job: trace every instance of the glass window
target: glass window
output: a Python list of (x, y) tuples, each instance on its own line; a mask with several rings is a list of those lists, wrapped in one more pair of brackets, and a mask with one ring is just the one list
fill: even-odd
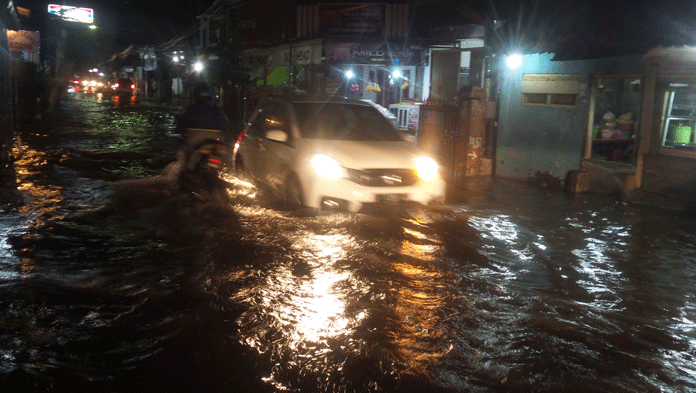
[(618, 75), (592, 78), (592, 104), (590, 108), (590, 137), (592, 141), (590, 158), (595, 160), (620, 162), (634, 164), (636, 153), (636, 134), (638, 130), (638, 124), (642, 93), (642, 86), (641, 79), (637, 77), (627, 77)]
[(661, 132), (662, 140), (662, 146), (667, 147), (692, 150), (696, 147), (696, 142), (694, 138), (694, 130), (696, 119), (696, 90), (688, 85), (674, 84), (666, 91), (665, 104), (665, 109)]
[(288, 114), (286, 109), (284, 105), (278, 103), (269, 110), (268, 109), (267, 114), (265, 117), (265, 122), (264, 126), (266, 131), (269, 130), (280, 130), (284, 131), (290, 135), (290, 123)]
[(310, 139), (352, 140), (367, 141), (403, 141), (401, 135), (393, 125), (377, 110), (370, 106), (334, 103), (297, 103), (295, 107), (298, 123), (302, 137)]
[(276, 106), (276, 102), (271, 102), (257, 109), (257, 110), (250, 123), (250, 125), (247, 131), (250, 134), (258, 137), (262, 136), (264, 132), (264, 127), (269, 114), (273, 112), (274, 107)]

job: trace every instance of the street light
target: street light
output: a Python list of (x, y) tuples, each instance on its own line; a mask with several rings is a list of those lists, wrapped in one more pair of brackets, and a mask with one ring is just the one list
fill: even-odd
[(523, 62), (523, 59), (521, 54), (517, 53), (513, 53), (513, 54), (508, 55), (506, 59), (506, 64), (509, 69), (514, 70), (520, 68)]
[(203, 69), (204, 68), (203, 63), (199, 61), (194, 64), (194, 71), (200, 73)]
[(348, 69), (345, 73), (345, 75), (346, 79), (351, 80), (355, 75), (353, 71), (353, 70)]

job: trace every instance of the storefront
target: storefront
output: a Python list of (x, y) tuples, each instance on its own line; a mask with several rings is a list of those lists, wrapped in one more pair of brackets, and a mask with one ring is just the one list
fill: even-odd
[(249, 49), (242, 51), (242, 65), (252, 71), (251, 77), (260, 85), (273, 87), (294, 86), (302, 90), (308, 89), (317, 82), (316, 78), (321, 74), (318, 68), (322, 63), (322, 39), (311, 40), (280, 45), (274, 47)]
[(329, 68), (327, 76), (330, 80), (329, 87), (333, 86), (337, 89), (346, 88), (345, 94), (352, 98), (370, 100), (385, 107), (405, 101), (421, 100), (422, 90), (422, 82), (423, 68), (422, 64), (423, 56), (422, 51), (409, 48), (401, 48), (400, 43), (379, 41), (375, 42), (353, 42), (327, 41), (325, 45), (325, 63)]
[(340, 42), (319, 39), (311, 41), (280, 45), (276, 47), (260, 49), (248, 49), (243, 52), (243, 65), (253, 70), (253, 76), (259, 84), (274, 87), (291, 86), (319, 95), (327, 95), (338, 94), (357, 99), (366, 99), (384, 106), (405, 101), (421, 100), (422, 83), (418, 83), (424, 72), (422, 65), (422, 51), (390, 49), (390, 43), (372, 43)]
[(643, 58), (646, 68), (646, 80), (643, 101), (643, 109), (640, 132), (641, 138), (638, 161), (637, 184), (643, 191), (658, 194), (683, 204), (693, 205), (696, 197), (696, 139), (693, 132), (696, 127), (696, 47), (668, 48), (659, 47), (648, 52)]

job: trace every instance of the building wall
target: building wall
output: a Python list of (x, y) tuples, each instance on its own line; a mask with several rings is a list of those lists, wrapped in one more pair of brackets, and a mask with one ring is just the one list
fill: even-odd
[[(496, 175), (500, 177), (522, 179), (534, 177), (536, 173), (549, 174), (558, 179), (564, 179), (569, 171), (580, 169), (584, 141), (586, 137), (589, 105), (589, 84), (591, 75), (628, 74), (642, 74), (642, 66), (639, 56), (590, 60), (566, 61), (552, 61), (553, 53), (524, 55), (521, 68), (512, 71), (503, 64), (500, 65), (499, 96), (500, 94), (498, 133), (496, 157)], [(528, 73), (535, 74), (553, 73), (558, 74), (580, 74), (580, 91), (575, 108), (522, 105), (521, 88), (523, 75)]]
[(432, 51), (431, 58), (431, 64), (432, 70), (430, 86), (430, 98), (449, 101), (453, 100), (457, 95), (457, 82), (459, 74), (460, 57), (461, 53), (458, 51)]
[[(0, 54), (0, 149), (9, 141), (14, 132), (13, 127), (14, 122), (13, 115), (13, 88), (11, 84), (11, 77), (12, 67), (10, 54), (6, 31), (7, 27), (2, 17), (0, 19)], [(0, 164), (4, 164), (3, 160)]]
[(655, 154), (649, 154), (644, 157), (645, 160), (642, 189), (647, 192), (658, 194), (667, 194), (674, 193), (682, 194), (691, 198), (696, 197), (696, 160), (688, 158), (674, 156)]

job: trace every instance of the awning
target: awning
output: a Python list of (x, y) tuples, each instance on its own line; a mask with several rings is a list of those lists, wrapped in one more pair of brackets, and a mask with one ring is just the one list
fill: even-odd
[(659, 58), (663, 58), (670, 61), (696, 63), (696, 47), (692, 46), (672, 47), (665, 47), (659, 46), (648, 51), (641, 59), (645, 62), (651, 59)]

